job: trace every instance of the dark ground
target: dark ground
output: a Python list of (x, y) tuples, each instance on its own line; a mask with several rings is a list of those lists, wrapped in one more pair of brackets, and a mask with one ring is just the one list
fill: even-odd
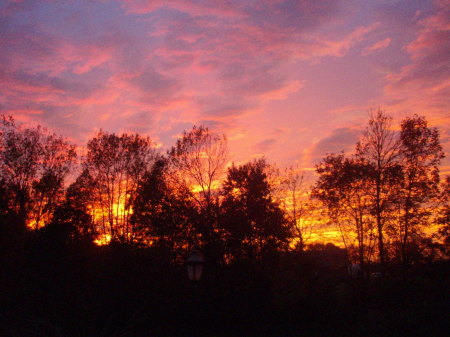
[(121, 245), (98, 247), (90, 245), (71, 247), (56, 247), (50, 243), (31, 243), (2, 256), (0, 292), (0, 336), (11, 336), (193, 336), (450, 336), (450, 263), (446, 261), (414, 265), (405, 274), (400, 267), (391, 266), (384, 279), (352, 279), (347, 276), (344, 254), (337, 248), (313, 252), (280, 253), (257, 263), (244, 261), (223, 267), (206, 262), (203, 280), (194, 285), (187, 280), (184, 266), (170, 263), (162, 252), (150, 249), (140, 249)]

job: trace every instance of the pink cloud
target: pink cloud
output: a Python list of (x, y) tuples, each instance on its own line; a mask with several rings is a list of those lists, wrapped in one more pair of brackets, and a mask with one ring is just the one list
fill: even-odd
[(337, 39), (333, 39), (323, 35), (317, 35), (309, 36), (300, 41), (295, 47), (294, 53), (298, 58), (310, 60), (317, 63), (322, 58), (327, 56), (338, 57), (342, 57), (353, 47), (359, 43), (371, 32), (379, 28), (380, 23), (374, 23), (367, 26), (361, 26), (356, 28), (351, 32)]
[(450, 90), (448, 74), (448, 61), (450, 58), (450, 39), (447, 38), (450, 34), (450, 9), (447, 8), (427, 18), (420, 21), (420, 29), (414, 41), (408, 44), (406, 48), (411, 57), (412, 61), (398, 72), (391, 73), (387, 75), (388, 84), (385, 88), (386, 94), (396, 105), (403, 104), (410, 107), (417, 106), (411, 110), (414, 111), (421, 109), (431, 109), (438, 113), (450, 103)]
[(144, 14), (149, 13), (161, 8), (171, 8), (186, 12), (192, 15), (200, 16), (207, 15), (234, 16), (240, 15), (240, 12), (235, 9), (228, 1), (212, 0), (205, 1), (203, 0), (197, 1), (175, 0), (168, 1), (148, 0), (123, 0), (123, 7), (131, 14)]
[[(399, 62), (379, 72), (391, 74), (386, 77), (385, 96), (389, 107), (434, 109), (437, 117), (445, 104), (448, 85), (444, 69), (447, 44), (441, 41), (447, 32), (445, 15), (431, 14), (424, 10), (412, 20), (409, 12), (402, 20), (403, 25), (420, 22), (420, 27), (414, 26), (410, 34), (416, 34), (406, 49), (401, 49), (402, 41), (382, 17), (361, 18), (340, 1), (233, 0), (229, 1), (187, 0), (161, 1), (122, 1), (118, 3), (94, 2), (87, 8), (84, 2), (73, 2), (70, 8), (59, 2), (50, 7), (38, 2), (0, 14), (3, 20), (0, 26), (0, 76), (2, 109), (53, 126), (83, 142), (99, 127), (114, 132), (122, 130), (157, 134), (164, 145), (171, 145), (173, 135), (201, 122), (229, 135), (235, 149), (248, 157), (256, 152), (289, 158), (302, 155), (304, 149), (309, 149), (309, 158), (315, 159), (327, 148), (333, 148), (333, 141), (345, 143), (345, 129), (354, 130), (370, 105), (366, 99), (355, 100), (354, 87), (364, 80), (378, 80), (368, 67), (373, 58), (361, 58), (361, 53), (371, 53), (390, 46), (385, 53), (390, 58), (395, 47), (410, 56), (410, 63)], [(381, 87), (367, 84), (368, 89), (356, 90), (358, 94)], [(25, 12), (30, 14), (29, 21), (22, 20)], [(275, 133), (274, 127), (285, 129), (283, 133)], [(98, 12), (90, 13), (90, 9), (98, 5)], [(422, 101), (420, 91), (427, 93)], [(351, 107), (351, 113), (340, 112)], [(353, 77), (361, 81), (349, 83)]]
[(265, 93), (259, 98), (264, 102), (266, 102), (274, 100), (282, 100), (286, 99), (289, 95), (299, 90), (304, 86), (304, 82), (298, 80), (294, 80), (294, 81), (288, 83), (284, 86), (283, 87), (275, 88), (275, 89)]
[[(450, 86), (449, 69), (450, 49), (450, 8), (446, 6), (438, 7), (436, 13), (419, 21), (419, 29), (414, 40), (407, 45), (405, 49), (409, 53), (411, 61), (397, 72), (391, 72), (386, 77), (387, 83), (384, 89), (384, 99), (389, 110), (395, 112), (400, 116), (410, 115), (414, 113), (426, 116), (432, 126), (440, 126), (443, 131), (447, 130), (450, 123), (450, 116), (447, 111), (450, 104)], [(443, 138), (443, 144), (446, 152), (450, 152), (450, 140)], [(447, 166), (450, 160), (446, 159)]]
[(369, 55), (375, 52), (386, 48), (391, 44), (392, 40), (391, 38), (387, 38), (377, 42), (372, 45), (367, 47), (363, 50), (362, 55), (365, 56)]

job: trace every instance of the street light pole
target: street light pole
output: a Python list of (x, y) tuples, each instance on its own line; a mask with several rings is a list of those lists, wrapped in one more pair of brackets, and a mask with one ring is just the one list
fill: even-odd
[(204, 259), (203, 253), (197, 248), (194, 248), (191, 252), (190, 256), (186, 259), (187, 275), (189, 280), (193, 286), (193, 311), (194, 309), (193, 317), (196, 325), (200, 321), (199, 316), (199, 311), (200, 307), (199, 302), (199, 294), (198, 283), (201, 278), (203, 273)]

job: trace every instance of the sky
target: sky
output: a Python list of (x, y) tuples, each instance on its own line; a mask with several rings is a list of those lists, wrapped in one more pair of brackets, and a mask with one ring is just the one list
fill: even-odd
[[(27, 125), (41, 124), (82, 146), (101, 129), (111, 132), (137, 132), (151, 136), (164, 150), (172, 146), (182, 131), (200, 123), (228, 136), (231, 160), (239, 163), (260, 156), (281, 166), (293, 165), (311, 170), (327, 153), (352, 150), (368, 121), (368, 109), (380, 107), (393, 117), (397, 127), (404, 116), (424, 115), (432, 126), (438, 127), (446, 154), (450, 157), (450, 0), (444, 0), (353, 0), (166, 0), (69, 1), (1, 0), (0, 5), (0, 113), (13, 116)], [(442, 172), (450, 174), (450, 158), (443, 162)]]

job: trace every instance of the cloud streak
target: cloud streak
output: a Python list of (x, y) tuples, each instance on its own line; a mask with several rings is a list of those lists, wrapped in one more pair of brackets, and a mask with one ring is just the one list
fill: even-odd
[(382, 40), (381, 40), (368, 47), (367, 47), (363, 50), (362, 55), (365, 56), (369, 55), (375, 52), (386, 48), (391, 44), (392, 40), (391, 38), (387, 38)]

